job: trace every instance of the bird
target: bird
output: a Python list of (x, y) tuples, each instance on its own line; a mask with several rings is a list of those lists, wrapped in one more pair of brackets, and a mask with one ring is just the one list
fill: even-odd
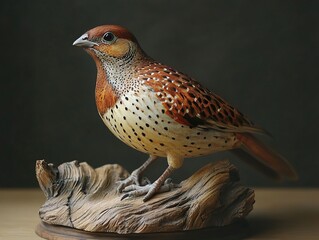
[[(117, 190), (124, 195), (121, 199), (143, 197), (143, 201), (147, 201), (159, 192), (172, 190), (172, 186), (169, 178), (173, 172), (182, 167), (184, 159), (197, 157), (223, 151), (231, 151), (269, 176), (279, 179), (295, 180), (298, 176), (296, 172), (286, 159), (259, 139), (256, 135), (268, 133), (264, 130), (257, 126), (238, 110), (221, 97), (203, 86), (196, 80), (185, 74), (155, 60), (146, 54), (140, 45), (136, 37), (126, 28), (118, 25), (102, 25), (91, 29), (74, 41), (73, 45), (84, 49), (93, 59), (96, 65), (97, 71), (95, 91), (95, 99), (98, 113), (104, 123), (113, 134), (127, 145), (141, 152), (148, 154), (148, 159), (127, 178), (120, 182)], [(159, 157), (166, 157), (168, 166), (162, 174), (153, 183), (141, 184), (141, 174)]]

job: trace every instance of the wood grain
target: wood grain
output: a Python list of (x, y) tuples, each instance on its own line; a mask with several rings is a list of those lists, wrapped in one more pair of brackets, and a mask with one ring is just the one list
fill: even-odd
[[(287, 239), (291, 240), (308, 239), (319, 239), (319, 188), (275, 188), (255, 188), (255, 194), (256, 202), (254, 205), (254, 209), (247, 218), (247, 224), (242, 231), (248, 233), (248, 236), (244, 237), (226, 227), (227, 231), (235, 236), (227, 239), (247, 239), (251, 240), (262, 239)], [(43, 203), (45, 199), (40, 189), (0, 189), (0, 239), (11, 240), (42, 240), (34, 232), (35, 228), (39, 223), (38, 209)], [(133, 237), (129, 238), (122, 234), (110, 234), (108, 239), (159, 239), (163, 240), (176, 238), (174, 233), (134, 234)], [(211, 227), (198, 230), (179, 232), (179, 236), (183, 233), (191, 239), (211, 239), (219, 233), (210, 231)], [(88, 239), (84, 237), (81, 239)]]
[(36, 166), (37, 177), (41, 188), (47, 199), (40, 209), (39, 214), (42, 221), (48, 224), (65, 226), (90, 232), (111, 232), (123, 234), (178, 231), (191, 230), (214, 226), (225, 226), (244, 218), (252, 209), (254, 202), (254, 191), (240, 184), (237, 169), (227, 161), (220, 161), (216, 163), (207, 165), (195, 173), (188, 179), (180, 183), (179, 187), (169, 192), (159, 194), (150, 200), (144, 203), (140, 197), (121, 201), (121, 195), (116, 190), (120, 179), (128, 176), (128, 172), (119, 165), (106, 165), (96, 169), (91, 168), (87, 163), (68, 162), (56, 167), (52, 164), (48, 164), (43, 160), (39, 160)]

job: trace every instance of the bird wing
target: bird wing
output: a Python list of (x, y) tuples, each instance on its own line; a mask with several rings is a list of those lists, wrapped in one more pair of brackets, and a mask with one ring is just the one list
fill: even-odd
[(152, 88), (158, 98), (162, 103), (165, 109), (165, 113), (178, 122), (185, 125), (193, 127), (200, 127), (206, 129), (213, 129), (226, 132), (241, 132), (264, 133), (262, 129), (257, 127), (240, 112), (229, 104), (223, 99), (209, 90), (201, 86), (198, 82), (184, 74), (176, 71), (169, 67), (155, 62), (154, 64), (145, 66), (141, 69), (140, 76), (145, 85), (147, 85)]

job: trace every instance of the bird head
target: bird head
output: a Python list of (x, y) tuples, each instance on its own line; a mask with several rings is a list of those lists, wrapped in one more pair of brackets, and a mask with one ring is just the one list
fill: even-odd
[(123, 27), (115, 25), (104, 25), (93, 28), (85, 33), (75, 41), (72, 45), (84, 48), (93, 58), (98, 57), (118, 59), (126, 58), (127, 56), (132, 54), (132, 51), (137, 52), (140, 48), (138, 43), (134, 35), (129, 32), (128, 30)]

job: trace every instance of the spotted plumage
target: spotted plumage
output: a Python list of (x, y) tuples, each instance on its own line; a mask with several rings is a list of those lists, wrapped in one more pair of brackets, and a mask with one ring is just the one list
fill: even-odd
[[(129, 146), (150, 155), (149, 159), (127, 179), (120, 184), (119, 191), (128, 192), (123, 197), (145, 195), (144, 200), (150, 199), (160, 188), (170, 189), (164, 181), (176, 169), (181, 167), (185, 158), (195, 157), (221, 151), (235, 149), (243, 149), (262, 161), (256, 165), (267, 173), (277, 177), (284, 176), (292, 178), (296, 176), (295, 172), (283, 158), (256, 139), (252, 134), (264, 131), (254, 125), (250, 120), (220, 97), (186, 75), (156, 61), (147, 56), (131, 33), (122, 27), (111, 25), (106, 25), (92, 29), (75, 41), (74, 45), (84, 47), (94, 60), (97, 66), (96, 95), (97, 109), (103, 121), (113, 134)], [(158, 157), (166, 157), (169, 165), (165, 172), (152, 184), (144, 186), (139, 186), (139, 175)]]

